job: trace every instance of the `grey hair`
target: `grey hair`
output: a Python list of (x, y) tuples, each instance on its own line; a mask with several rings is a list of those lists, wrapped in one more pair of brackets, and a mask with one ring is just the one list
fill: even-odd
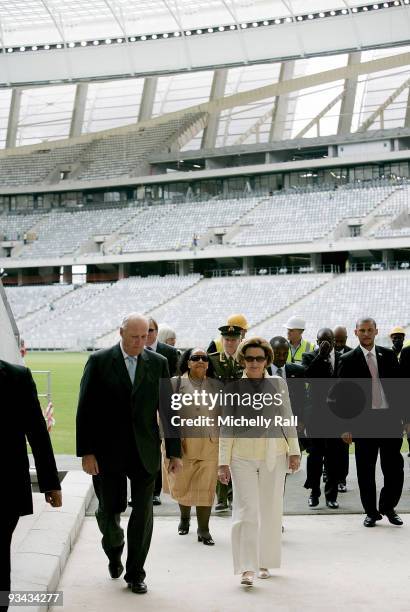
[(126, 315), (123, 319), (121, 323), (121, 329), (125, 329), (130, 321), (139, 321), (143, 322), (147, 324), (147, 328), (149, 325), (149, 321), (147, 317), (140, 313), (136, 312), (131, 312)]
[(174, 329), (169, 326), (164, 324), (160, 324), (158, 332), (158, 341), (161, 342), (165, 343), (167, 339), (172, 338), (176, 338), (176, 333)]

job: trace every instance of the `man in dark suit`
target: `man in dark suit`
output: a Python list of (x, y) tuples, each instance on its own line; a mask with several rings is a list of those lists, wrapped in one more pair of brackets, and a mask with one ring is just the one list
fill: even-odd
[[(158, 334), (158, 323), (152, 318), (148, 318), (149, 325), (146, 348), (155, 352), (167, 358), (169, 371), (171, 377), (175, 376), (177, 373), (179, 354), (175, 348), (165, 343), (159, 342), (157, 338)], [(162, 472), (161, 468), (158, 472), (155, 484), (153, 496), (153, 505), (161, 505), (161, 501), (160, 496), (162, 488)], [(130, 500), (129, 505), (132, 505), (132, 500)]]
[(33, 453), (38, 479), (39, 490), (45, 494), (46, 502), (53, 507), (60, 507), (62, 503), (61, 489), (51, 443), (42, 411), (38, 399), (35, 385), (29, 369), (0, 360), (0, 386), (2, 397), (2, 440), (0, 448), (0, 462), (2, 466), (2, 488), (4, 495), (2, 506), (2, 527), (0, 531), (0, 592), (10, 592), (10, 549), (12, 536), (20, 516), (32, 514), (33, 508), (28, 456), (26, 443), (27, 439)]
[(148, 318), (149, 326), (147, 338), (146, 348), (163, 356), (167, 359), (170, 376), (172, 377), (177, 374), (178, 360), (179, 357), (178, 350), (171, 346), (162, 342), (159, 342), (157, 338), (158, 334), (158, 323), (152, 318)]
[[(128, 551), (125, 580), (134, 593), (146, 593), (144, 564), (150, 546), (153, 524), (152, 498), (155, 480), (160, 464), (160, 439), (158, 423), (159, 393), (160, 381), (169, 378), (167, 360), (162, 356), (144, 349), (148, 332), (148, 319), (136, 313), (132, 313), (123, 320), (120, 330), (121, 341), (112, 348), (101, 350), (91, 355), (86, 365), (81, 383), (77, 420), (77, 455), (81, 457), (84, 471), (93, 476), (93, 483), (99, 504), (96, 513), (97, 522), (102, 535), (102, 546), (109, 560), (109, 571), (112, 578), (118, 578), (122, 573), (121, 555), (124, 545), (124, 533), (120, 526), (120, 515), (127, 507), (127, 476), (131, 484), (132, 510), (128, 525), (127, 535)], [(177, 472), (182, 468), (180, 439), (165, 438), (166, 453), (170, 460), (170, 471)]]
[[(399, 361), (400, 370), (400, 374), (401, 378), (406, 380), (409, 382), (404, 384), (405, 392), (404, 397), (404, 401), (408, 401), (410, 390), (407, 385), (410, 384), (410, 346), (405, 346), (401, 351)], [(408, 457), (410, 457), (410, 431), (407, 432), (408, 450)], [(401, 381), (404, 383), (405, 381)]]
[[(340, 476), (341, 480), (338, 484), (338, 491), (343, 493), (347, 491), (346, 482), (349, 470), (349, 444), (344, 444), (339, 447), (341, 451), (340, 456), (341, 465), (340, 466)], [(348, 334), (345, 326), (336, 326), (333, 331), (335, 342), (335, 350), (340, 356), (352, 350), (352, 348), (347, 345), (347, 340)], [(323, 477), (325, 481), (325, 476), (326, 464)]]
[[(401, 449), (404, 422), (408, 420), (404, 413), (407, 408), (400, 399), (398, 389), (399, 366), (397, 358), (391, 350), (374, 344), (378, 333), (376, 322), (370, 316), (357, 320), (355, 333), (361, 345), (341, 357), (339, 367), (339, 377), (350, 379), (363, 379), (364, 391), (364, 427), (357, 421), (353, 423), (352, 431), (347, 431), (342, 435), (349, 444), (354, 438), (357, 474), (361, 499), (366, 515), (364, 522), (365, 527), (373, 527), (385, 514), (391, 524), (398, 525), (404, 524), (394, 509), (401, 497), (404, 476)], [(381, 466), (384, 478), (384, 485), (380, 493), (379, 504), (377, 509), (375, 473), (377, 459), (379, 452)]]
[(305, 426), (305, 413), (307, 402), (306, 386), (304, 381), (300, 380), (305, 377), (305, 370), (301, 365), (294, 363), (287, 363), (287, 359), (290, 346), (288, 341), (282, 335), (271, 338), (270, 342), (274, 356), (273, 364), (268, 369), (270, 374), (279, 376), (283, 378), (287, 381), (292, 412), (297, 418), (297, 428), (300, 448), (303, 450), (307, 448), (307, 439), (304, 432)]
[(321, 492), (320, 485), (324, 461), (327, 467), (327, 479), (325, 485), (325, 495), (327, 508), (337, 509), (338, 484), (340, 480), (340, 456), (343, 451), (341, 447), (343, 443), (340, 438), (335, 435), (333, 418), (327, 402), (328, 392), (332, 385), (332, 381), (337, 375), (338, 362), (340, 358), (334, 347), (335, 346), (333, 331), (328, 328), (323, 328), (318, 331), (317, 338), (318, 349), (302, 355), (302, 364), (305, 369), (305, 375), (309, 382), (309, 409), (306, 419), (307, 434), (310, 439), (309, 454), (307, 460), (307, 477), (304, 487), (312, 490), (308, 500), (308, 505), (312, 508), (318, 505)]

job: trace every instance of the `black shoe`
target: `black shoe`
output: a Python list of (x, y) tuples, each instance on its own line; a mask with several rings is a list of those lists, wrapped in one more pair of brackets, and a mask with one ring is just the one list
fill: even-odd
[(376, 521), (377, 519), (375, 517), (367, 515), (364, 520), (363, 525), (366, 527), (373, 527), (376, 525)]
[(111, 553), (109, 556), (109, 562), (108, 567), (109, 573), (112, 579), (116, 579), (120, 577), (124, 569), (121, 560), (121, 556), (123, 549), (123, 545), (111, 551)]
[(140, 580), (136, 580), (138, 581), (129, 582), (128, 584), (128, 588), (130, 588), (133, 593), (139, 594), (143, 594), (147, 593), (147, 586), (145, 582)]
[(128, 506), (131, 507), (132, 507), (132, 501), (131, 497), (128, 501)]
[(308, 499), (308, 503), (309, 507), (313, 508), (319, 505), (319, 497), (317, 496), (311, 495)]
[(344, 493), (347, 492), (347, 488), (345, 483), (339, 483), (338, 486), (338, 492)]
[(159, 496), (154, 495), (153, 498), (153, 505), (156, 506), (157, 506), (162, 504), (161, 500)]
[(181, 518), (180, 522), (178, 526), (178, 534), (181, 535), (186, 535), (189, 533), (190, 523), (190, 519)]
[(227, 502), (220, 502), (216, 504), (215, 508), (215, 512), (220, 512), (227, 511), (229, 508)]
[(198, 535), (198, 542), (202, 542), (205, 545), (209, 546), (213, 546), (215, 543), (212, 538), (210, 534), (208, 536), (204, 536)]
[(393, 510), (384, 514), (390, 523), (397, 526), (401, 526), (403, 525), (403, 521), (399, 515)]
[(326, 500), (326, 506), (331, 509), (338, 509), (339, 507), (338, 501)]

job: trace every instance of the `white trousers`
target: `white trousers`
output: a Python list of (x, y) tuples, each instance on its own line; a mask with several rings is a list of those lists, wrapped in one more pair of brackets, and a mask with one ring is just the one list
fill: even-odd
[(278, 455), (276, 465), (273, 471), (268, 471), (265, 461), (245, 459), (237, 457), (233, 457), (230, 468), (231, 469), (233, 490), (232, 536), (232, 547), (234, 570), (234, 574), (240, 574), (245, 571), (257, 571), (260, 567), (267, 568), (280, 568), (284, 484), (287, 467), (287, 455)]

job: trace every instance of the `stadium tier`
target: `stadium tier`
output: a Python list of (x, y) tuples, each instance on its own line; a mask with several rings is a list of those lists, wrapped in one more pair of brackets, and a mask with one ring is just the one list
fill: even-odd
[(12, 187), (45, 183), (49, 184), (60, 183), (62, 171), (65, 178), (86, 181), (104, 179), (111, 177), (133, 175), (141, 164), (147, 161), (148, 156), (158, 149), (166, 150), (177, 141), (183, 145), (185, 133), (191, 137), (195, 124), (199, 130), (204, 113), (188, 113), (179, 119), (173, 119), (148, 128), (132, 129), (127, 133), (97, 135), (88, 138), (83, 143), (64, 146), (52, 146), (45, 144), (28, 153), (13, 154), (0, 158), (0, 187)]
[[(294, 314), (302, 315), (307, 320), (306, 337), (314, 339), (319, 328), (325, 326), (346, 325), (350, 333), (349, 343), (354, 344), (353, 330), (356, 319), (361, 314), (370, 315), (377, 320), (381, 340), (386, 337), (393, 324), (410, 325), (408, 306), (410, 298), (410, 271), (380, 271), (342, 274), (310, 274), (234, 277), (205, 279), (196, 274), (179, 277), (174, 275), (162, 277), (133, 277), (111, 284), (88, 284), (76, 289), (72, 286), (26, 287), (7, 288), (7, 296), (14, 310), (20, 330), (28, 348), (67, 349), (100, 348), (112, 345), (118, 340), (118, 326), (123, 316), (130, 311), (139, 311), (151, 314), (158, 322), (169, 324), (176, 330), (178, 346), (183, 347), (195, 345), (206, 346), (217, 333), (217, 329), (232, 312), (244, 312), (250, 324), (249, 334), (257, 334), (269, 338), (275, 335), (285, 335), (284, 322)], [(37, 293), (39, 308), (34, 311)]]
[(177, 204), (151, 204), (137, 203), (109, 209), (68, 212), (57, 210), (36, 215), (4, 214), (0, 217), (0, 237), (15, 243), (10, 256), (24, 259), (54, 257), (92, 253), (115, 254), (180, 250), (192, 247), (195, 235), (199, 249), (211, 249), (220, 246), (216, 234), (223, 236), (223, 245), (235, 247), (313, 242), (329, 237), (336, 239), (348, 236), (348, 223), (367, 228), (361, 233), (377, 238), (410, 234), (409, 209), (410, 185), (398, 185), (384, 185), (321, 191), (276, 194), (271, 196), (188, 202)]
[[(132, 277), (113, 284), (104, 283), (84, 286), (70, 291), (63, 299), (53, 300), (53, 287), (49, 287), (51, 300), (43, 308), (25, 318), (18, 319), (19, 328), (28, 346), (47, 348), (69, 348), (82, 349), (95, 346), (99, 337), (117, 328), (119, 323), (128, 312), (134, 311), (149, 312), (178, 294), (183, 292), (200, 280), (199, 274), (180, 277), (173, 275), (162, 277), (156, 276), (145, 278)], [(12, 302), (18, 301), (20, 288), (9, 288), (6, 294), (12, 296)]]

